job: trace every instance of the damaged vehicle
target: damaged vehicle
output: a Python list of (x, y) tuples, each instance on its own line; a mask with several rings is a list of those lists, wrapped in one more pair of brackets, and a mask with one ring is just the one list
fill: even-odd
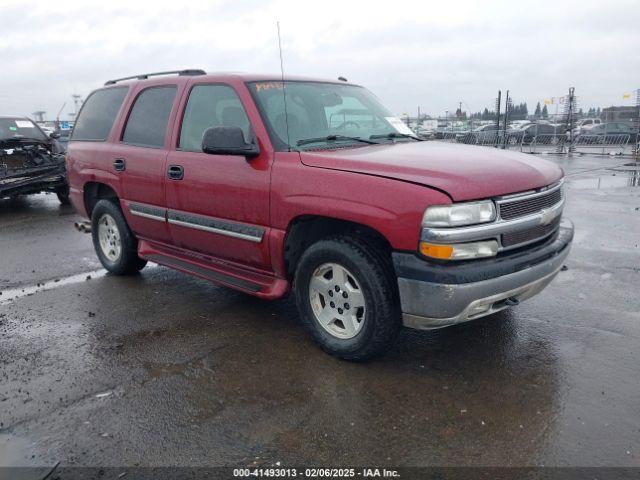
[(22, 117), (6, 117), (0, 117), (0, 199), (45, 192), (55, 192), (62, 204), (69, 204), (69, 190), (66, 175), (64, 152), (55, 139), (56, 135), (47, 136), (41, 128), (28, 118)]

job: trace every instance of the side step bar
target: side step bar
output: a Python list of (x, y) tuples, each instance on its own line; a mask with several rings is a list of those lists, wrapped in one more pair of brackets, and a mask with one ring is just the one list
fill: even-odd
[(169, 245), (158, 243), (144, 239), (139, 239), (138, 248), (138, 255), (142, 258), (204, 279), (221, 285), (236, 289), (263, 299), (270, 300), (281, 298), (290, 291), (290, 283), (286, 278), (278, 277), (269, 272), (248, 268), (244, 265), (227, 261), (211, 256), (177, 249)]
[(207, 269), (195, 264), (171, 257), (160, 254), (151, 254), (144, 257), (153, 262), (185, 271), (193, 273), (199, 276), (217, 283), (221, 283), (252, 292), (258, 292), (262, 289), (260, 285), (252, 282), (234, 277)]

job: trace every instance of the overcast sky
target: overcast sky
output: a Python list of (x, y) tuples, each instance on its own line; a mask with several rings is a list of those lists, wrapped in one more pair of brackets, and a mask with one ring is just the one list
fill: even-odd
[(30, 115), (34, 110), (45, 110), (52, 119), (66, 101), (62, 119), (74, 111), (71, 93), (85, 95), (108, 79), (132, 74), (190, 67), (214, 71), (279, 72), (276, 20), (282, 27), (285, 73), (333, 78), (342, 75), (371, 89), (394, 113), (415, 113), (419, 105), (424, 113), (437, 114), (455, 110), (460, 100), (464, 110), (476, 111), (493, 104), (497, 89), (510, 89), (515, 102), (527, 101), (531, 113), (537, 101), (566, 94), (567, 88), (574, 85), (582, 107), (632, 104), (622, 96), (640, 87), (640, 5), (637, 0), (561, 1), (377, 1), (321, 0), (176, 1), (104, 0), (97, 2), (66, 0), (61, 2), (0, 0), (0, 114)]

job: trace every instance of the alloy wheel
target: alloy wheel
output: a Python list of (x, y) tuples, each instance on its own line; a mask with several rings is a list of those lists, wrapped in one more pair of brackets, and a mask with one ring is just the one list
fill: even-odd
[(353, 274), (344, 267), (336, 263), (325, 263), (317, 268), (312, 275), (309, 284), (309, 298), (315, 318), (325, 331), (337, 338), (348, 339), (355, 337), (361, 330), (365, 322), (366, 308), (364, 295), (359, 282)]
[(110, 215), (105, 213), (100, 218), (98, 222), (98, 237), (101, 250), (105, 257), (112, 262), (116, 262), (120, 258), (122, 251), (121, 239), (119, 230), (114, 218)]

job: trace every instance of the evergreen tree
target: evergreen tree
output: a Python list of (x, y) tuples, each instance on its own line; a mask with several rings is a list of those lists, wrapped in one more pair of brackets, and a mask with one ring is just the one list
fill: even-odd
[(541, 114), (541, 107), (540, 102), (537, 102), (536, 108), (534, 114), (535, 118), (538, 119), (540, 118)]
[(543, 119), (547, 119), (548, 117), (548, 112), (547, 105), (545, 104), (542, 110), (541, 114)]

